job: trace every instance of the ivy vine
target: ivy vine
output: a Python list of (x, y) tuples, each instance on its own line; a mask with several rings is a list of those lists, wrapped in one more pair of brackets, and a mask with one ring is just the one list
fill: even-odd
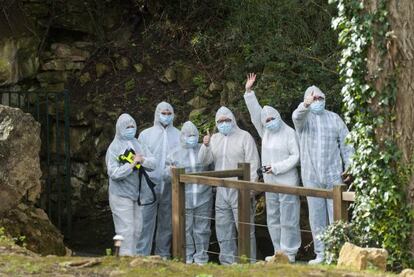
[[(350, 134), (349, 141), (355, 148), (351, 172), (355, 178), (354, 183), (356, 198), (353, 207), (353, 227), (359, 235), (358, 241), (364, 246), (383, 247), (389, 251), (388, 265), (396, 270), (412, 265), (412, 259), (409, 246), (409, 240), (411, 232), (412, 212), (406, 201), (404, 183), (406, 171), (399, 160), (401, 155), (395, 143), (395, 136), (392, 131), (392, 123), (395, 119), (396, 76), (391, 73), (386, 78), (387, 83), (380, 91), (374, 88), (375, 79), (368, 79), (367, 58), (369, 46), (374, 45), (382, 55), (386, 54), (387, 35), (390, 30), (386, 0), (380, 0), (375, 11), (368, 12), (362, 0), (329, 0), (337, 5), (338, 15), (332, 22), (333, 28), (339, 31), (339, 44), (343, 47), (339, 64), (340, 78), (343, 85), (342, 91), (345, 113), (345, 121), (353, 126)], [(375, 132), (382, 129), (381, 137)], [(373, 103), (378, 103), (375, 109)]]

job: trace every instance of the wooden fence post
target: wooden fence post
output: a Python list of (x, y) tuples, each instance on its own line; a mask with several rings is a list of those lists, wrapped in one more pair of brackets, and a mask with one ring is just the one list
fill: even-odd
[(346, 185), (341, 184), (343, 185), (335, 185), (333, 188), (333, 205), (334, 221), (343, 220), (341, 221), (348, 222), (348, 203), (342, 199), (342, 194), (345, 190), (346, 192)]
[[(251, 225), (247, 224), (243, 224), (243, 222), (250, 223), (251, 207), (250, 190), (244, 189), (239, 189), (238, 192), (238, 253), (239, 257), (245, 256), (250, 259), (250, 251), (251, 247), (250, 242), (250, 233)], [(243, 175), (242, 179), (246, 181), (250, 181), (250, 163), (239, 163), (238, 168), (243, 170)]]
[(180, 175), (185, 173), (185, 168), (173, 168), (172, 171), (172, 249), (173, 257), (178, 259), (184, 263), (186, 258), (185, 247), (186, 242), (185, 229), (185, 184), (180, 182)]

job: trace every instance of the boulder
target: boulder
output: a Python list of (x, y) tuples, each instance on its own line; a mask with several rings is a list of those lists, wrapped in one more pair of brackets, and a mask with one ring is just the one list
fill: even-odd
[(44, 211), (34, 206), (38, 199), (41, 191), (41, 184), (40, 179), (42, 175), (40, 167), (39, 153), (41, 145), (40, 134), (40, 124), (29, 114), (24, 113), (19, 109), (9, 107), (0, 105), (0, 217), (0, 226), (4, 227), (9, 235), (17, 238), (31, 250), (43, 254), (51, 254), (64, 255), (66, 251), (63, 242), (63, 237), (50, 221), (48, 217)]
[(287, 264), (289, 263), (289, 259), (287, 255), (284, 253), (280, 251), (276, 251), (274, 255), (267, 261), (267, 263), (280, 264)]
[(196, 109), (205, 108), (207, 106), (208, 102), (206, 99), (200, 96), (196, 96), (186, 103)]
[(40, 124), (34, 120), (32, 116), (24, 113), (19, 109), (12, 108), (0, 105), (0, 179), (0, 215), (5, 212), (13, 208), (22, 201), (23, 198), (27, 195), (30, 202), (34, 203), (37, 199), (41, 190), (40, 178), (42, 174), (40, 168), (39, 157), (39, 153), (41, 145), (40, 134)]
[(405, 269), (398, 275), (401, 277), (414, 277), (414, 270), (412, 269)]
[(18, 243), (24, 244), (26, 248), (34, 252), (44, 255), (54, 254), (55, 255), (66, 255), (66, 249), (63, 241), (63, 237), (53, 224), (50, 221), (46, 213), (42, 209), (36, 208), (33, 206), (29, 206), (23, 209), (19, 206), (7, 212), (0, 220), (0, 225), (5, 227), (7, 233), (11, 236), (19, 239)]
[(221, 84), (217, 82), (214, 82), (210, 83), (210, 84), (208, 88), (208, 90), (212, 92), (215, 91), (221, 91), (223, 88)]
[(362, 248), (347, 242), (346, 242), (341, 249), (339, 256), (338, 262), (338, 266), (344, 266), (352, 268), (358, 270), (372, 269), (376, 269), (384, 271), (386, 270), (386, 262), (388, 257), (388, 253), (385, 249), (375, 248)]
[(170, 83), (176, 80), (176, 75), (175, 71), (172, 67), (168, 67), (170, 68), (167, 68), (163, 76), (159, 79), (164, 83)]

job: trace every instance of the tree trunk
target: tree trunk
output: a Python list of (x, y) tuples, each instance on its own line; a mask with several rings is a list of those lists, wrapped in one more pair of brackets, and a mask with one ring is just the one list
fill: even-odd
[[(414, 71), (414, 0), (392, 0), (387, 2), (388, 17), (391, 32), (387, 33), (387, 55), (383, 56), (374, 42), (371, 46), (368, 53), (368, 74), (367, 78), (374, 80), (374, 76), (376, 76), (373, 86), (380, 92), (389, 82), (390, 78), (395, 77), (397, 87), (396, 104), (392, 111), (396, 116), (396, 120), (391, 123), (389, 121), (381, 130), (377, 130), (376, 134), (378, 143), (382, 143), (382, 137), (391, 135), (396, 138), (396, 142), (398, 147), (402, 153), (402, 164), (412, 168), (414, 161)], [(407, 199), (410, 204), (414, 204), (414, 175), (410, 175), (408, 180), (408, 184), (403, 184), (407, 190)], [(375, 11), (378, 7), (380, 0), (366, 0), (364, 2), (368, 10)], [(411, 241), (412, 248), (414, 251), (414, 232), (412, 232)], [(379, 108), (376, 103), (373, 103), (374, 110)]]

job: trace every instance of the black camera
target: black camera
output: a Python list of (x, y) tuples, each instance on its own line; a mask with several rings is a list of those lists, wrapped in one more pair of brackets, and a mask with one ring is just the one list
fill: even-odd
[(265, 173), (269, 171), (271, 167), (269, 166), (261, 166), (261, 167), (257, 169), (257, 172), (259, 179), (263, 179), (263, 173)]

